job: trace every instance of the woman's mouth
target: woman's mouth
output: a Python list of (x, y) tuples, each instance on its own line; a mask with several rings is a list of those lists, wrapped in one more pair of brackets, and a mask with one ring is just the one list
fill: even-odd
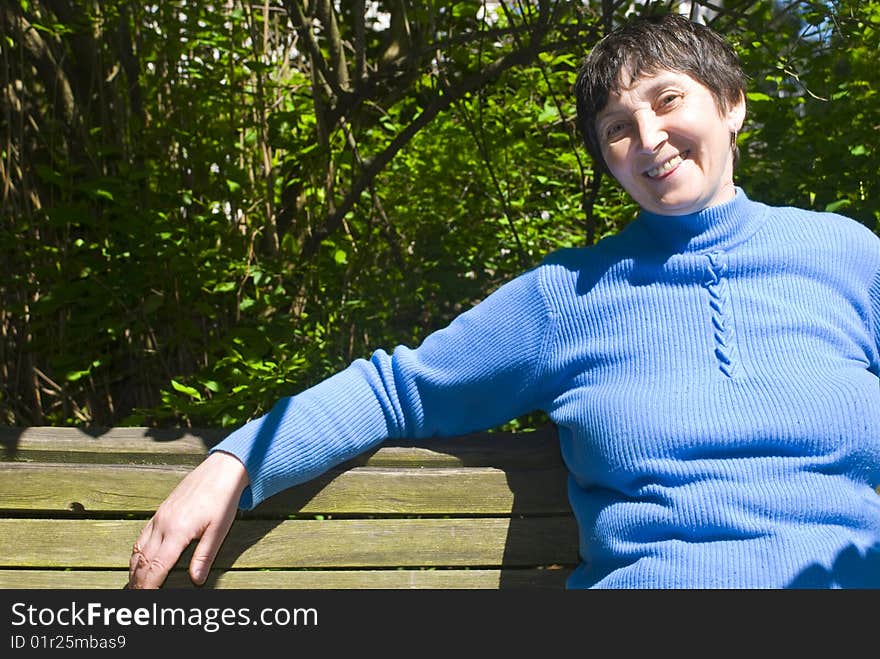
[(653, 167), (645, 172), (645, 176), (652, 179), (659, 178), (676, 168), (689, 154), (689, 150), (678, 154), (660, 165)]

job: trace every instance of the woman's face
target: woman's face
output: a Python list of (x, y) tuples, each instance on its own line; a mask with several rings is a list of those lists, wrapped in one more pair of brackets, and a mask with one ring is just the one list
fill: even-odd
[(734, 198), (732, 135), (742, 127), (745, 111), (744, 99), (724, 112), (719, 108), (710, 90), (687, 74), (670, 71), (624, 82), (619, 93), (611, 94), (607, 106), (597, 115), (596, 126), (603, 155), (611, 173), (636, 202), (645, 210), (664, 215), (684, 215)]

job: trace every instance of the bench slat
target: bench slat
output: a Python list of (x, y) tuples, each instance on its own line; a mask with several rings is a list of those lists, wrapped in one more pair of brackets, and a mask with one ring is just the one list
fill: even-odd
[[(176, 464), (192, 466), (201, 461), (207, 450), (224, 436), (222, 432), (214, 430), (195, 432), (141, 428), (115, 428), (102, 432), (60, 427), (9, 428), (0, 426), (0, 444), (4, 448), (1, 454), (4, 461), (114, 464)], [(520, 467), (559, 466), (561, 462), (555, 429), (549, 428), (527, 433), (482, 433), (447, 439), (434, 439), (411, 443), (386, 442), (380, 447), (355, 458), (344, 466), (490, 466), (503, 469)]]
[[(479, 567), (574, 564), (577, 551), (577, 531), (571, 517), (530, 518), (413, 519), (289, 520), (285, 521), (237, 520), (219, 553), (216, 562), (217, 567), (258, 568), (307, 568), (461, 566)], [(130, 547), (143, 525), (142, 521), (110, 520), (0, 519), (0, 567), (127, 568)], [(186, 566), (192, 551), (190, 546), (177, 565)]]
[[(261, 516), (303, 514), (451, 514), (564, 513), (570, 510), (564, 487), (565, 479), (561, 467), (513, 472), (484, 467), (403, 469), (369, 467), (358, 467), (342, 472), (332, 472), (303, 485), (284, 491), (264, 502), (254, 514)], [(21, 512), (38, 511), (89, 513), (125, 513), (150, 515), (190, 469), (183, 466), (163, 466), (81, 465), (74, 469), (62, 464), (0, 463), (0, 510)]]
[[(216, 589), (482, 589), (535, 588), (562, 589), (572, 569), (566, 568), (547, 569), (485, 570), (478, 569), (372, 570), (285, 570), (260, 571), (252, 570), (212, 571), (204, 587)], [(127, 583), (128, 573), (122, 570), (0, 570), (0, 589), (120, 589)], [(195, 588), (184, 571), (174, 570), (163, 585), (167, 588)]]

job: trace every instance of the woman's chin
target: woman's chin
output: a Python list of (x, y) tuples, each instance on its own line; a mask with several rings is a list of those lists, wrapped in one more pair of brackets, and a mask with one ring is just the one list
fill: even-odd
[(648, 186), (648, 190), (641, 190), (639, 196), (631, 195), (641, 208), (650, 212), (661, 215), (689, 215), (730, 200), (735, 196), (735, 188), (733, 183), (710, 190), (706, 190), (697, 185), (681, 185), (681, 182), (665, 181), (659, 181), (660, 185)]

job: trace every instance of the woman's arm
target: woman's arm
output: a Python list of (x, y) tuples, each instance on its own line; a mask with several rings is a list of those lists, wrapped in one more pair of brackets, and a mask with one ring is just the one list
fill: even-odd
[(357, 359), (349, 367), (299, 394), (281, 399), (267, 414), (238, 428), (212, 450), (208, 458), (178, 485), (140, 534), (131, 559), (129, 587), (148, 588), (160, 586), (186, 546), (193, 540), (200, 539), (189, 569), (193, 582), (202, 583), (234, 519), (237, 508), (251, 509), (273, 494), (313, 478), (389, 438), (451, 436), (490, 427), (535, 409), (540, 397), (537, 382), (553, 320), (545, 305), (538, 270), (533, 270), (508, 283), (446, 327), (428, 336), (416, 350), (400, 346), (390, 354), (378, 349), (369, 360)]

